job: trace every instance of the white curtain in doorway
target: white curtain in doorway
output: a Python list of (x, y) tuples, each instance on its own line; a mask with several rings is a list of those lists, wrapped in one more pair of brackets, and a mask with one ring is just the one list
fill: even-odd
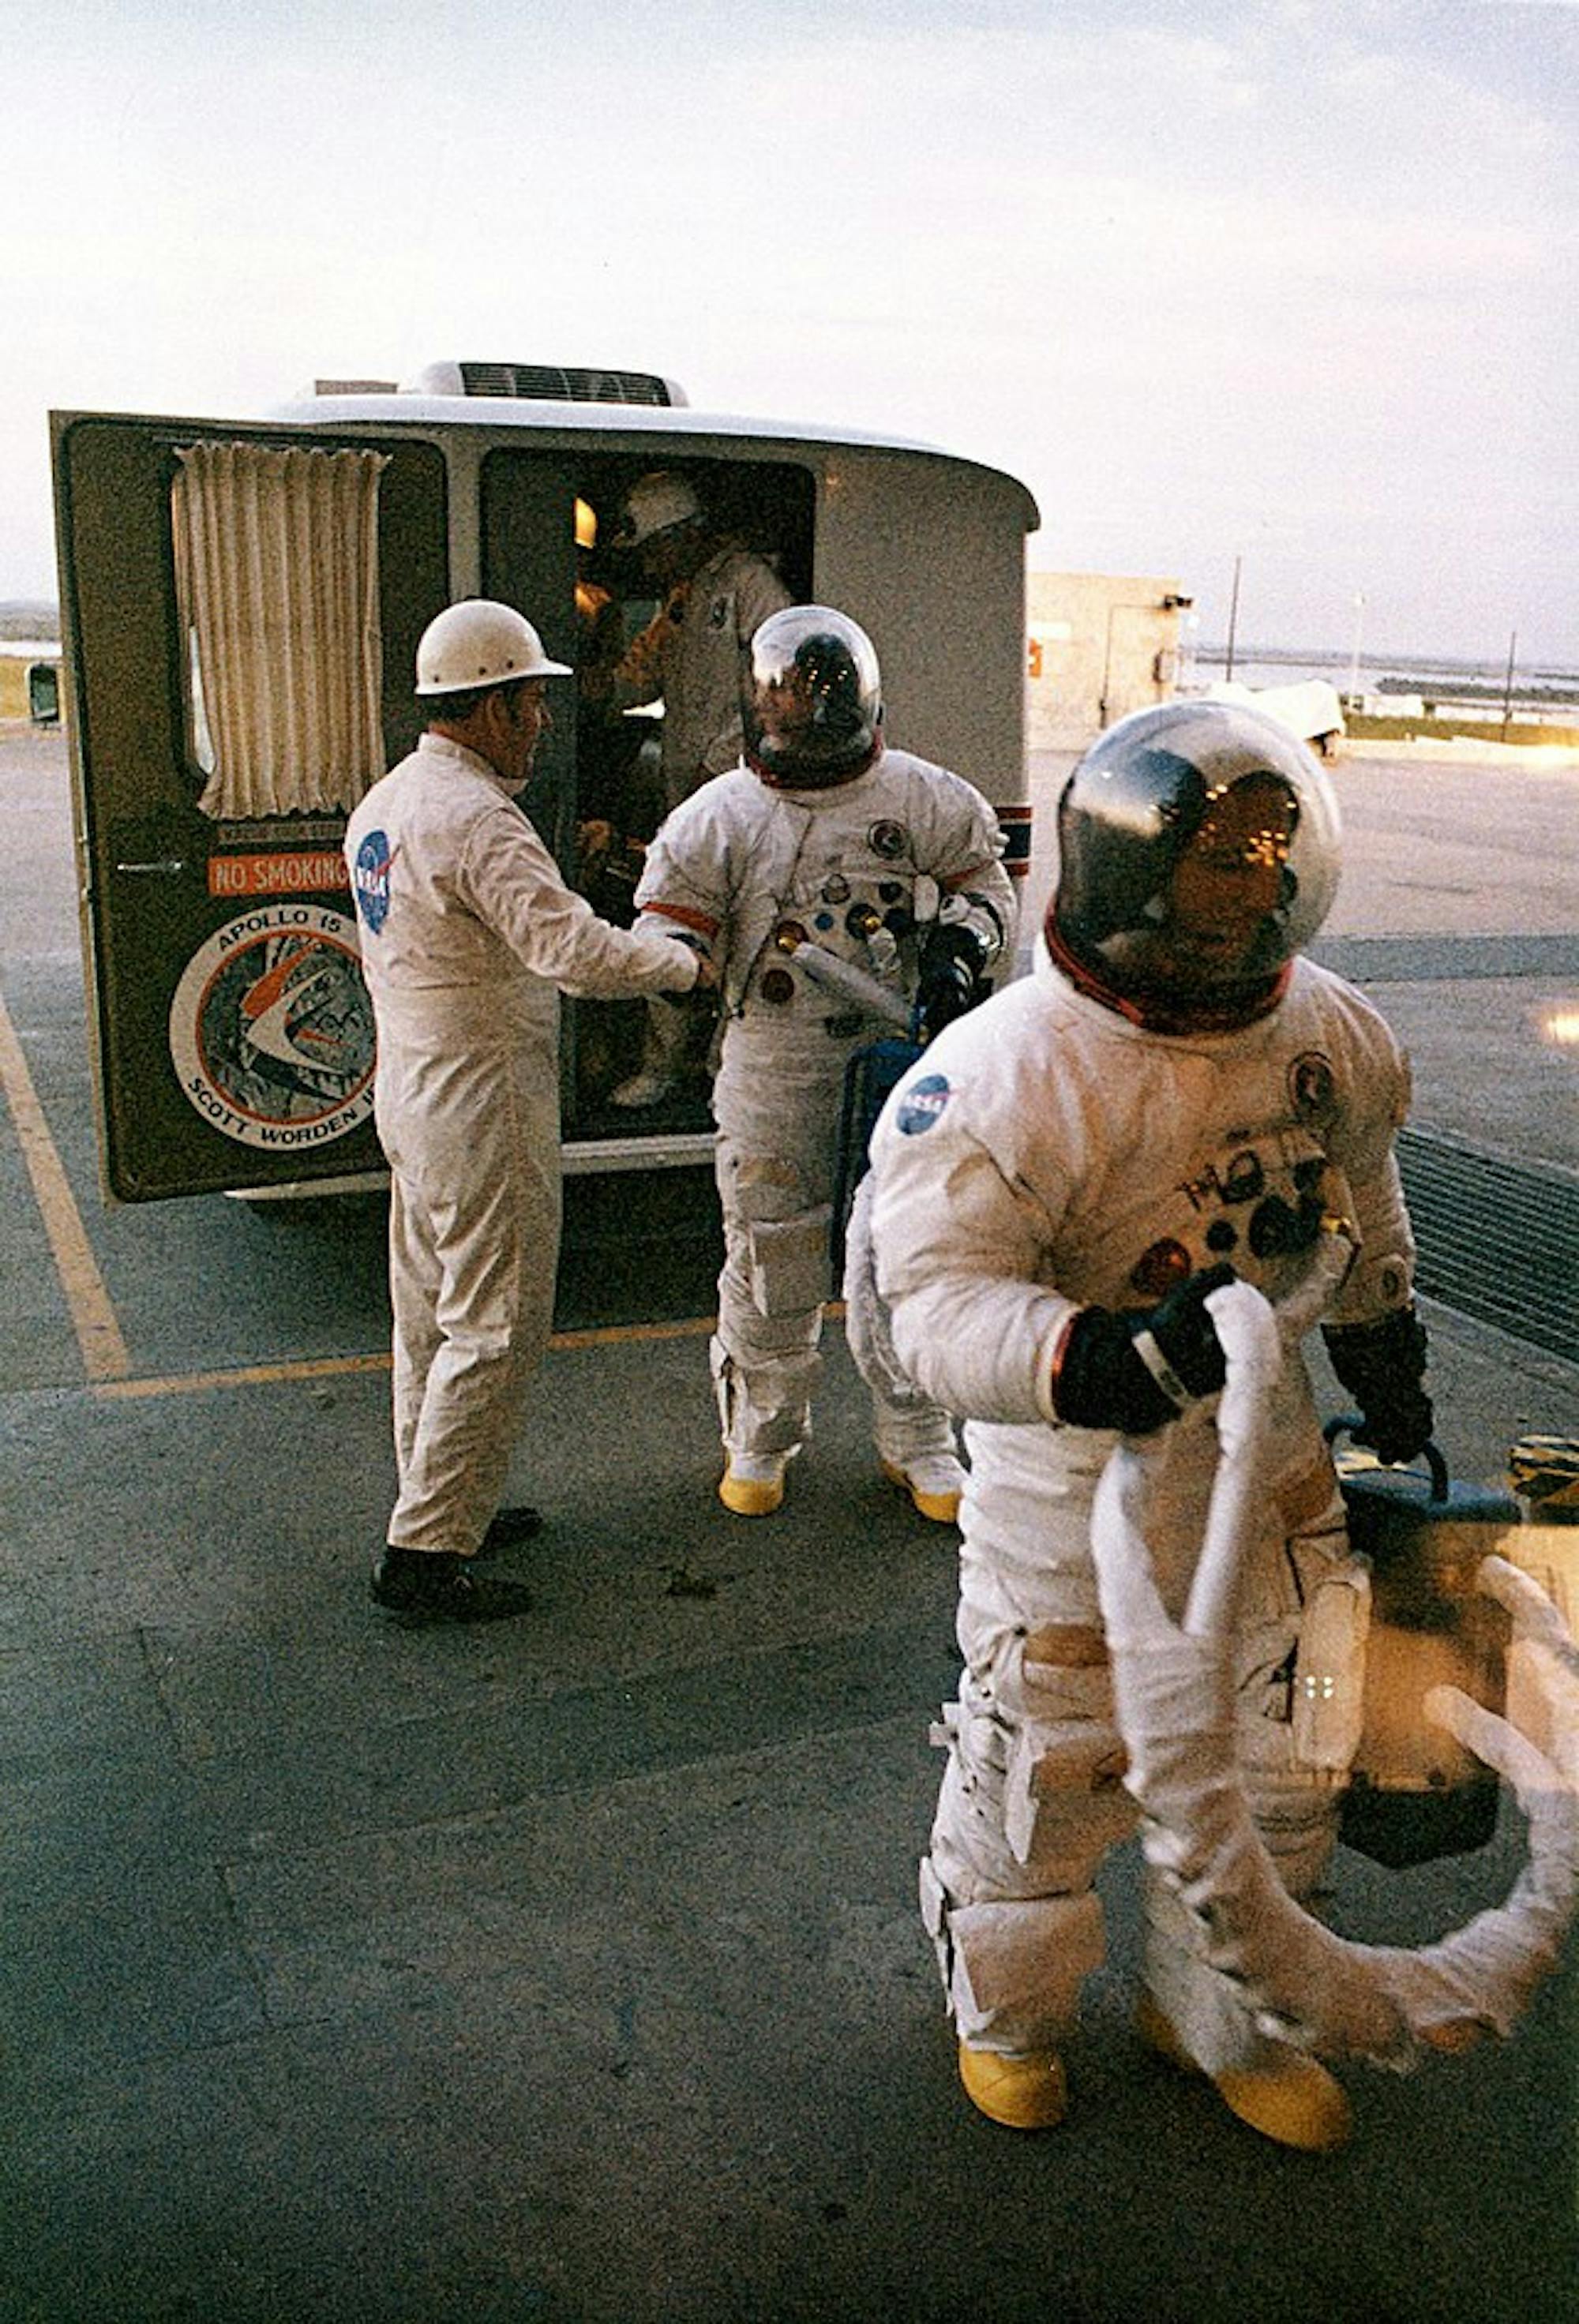
[(178, 604), (188, 650), (192, 752), (208, 780), (199, 803), (203, 811), (223, 820), (351, 808), (384, 770), (377, 544), (378, 491), (386, 455), (218, 441), (183, 447), (171, 494)]

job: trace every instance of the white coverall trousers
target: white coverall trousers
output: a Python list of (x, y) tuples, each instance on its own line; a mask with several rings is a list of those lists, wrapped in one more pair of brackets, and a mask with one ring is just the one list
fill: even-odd
[[(1106, 1849), (1135, 1830), (1138, 1813), (1127, 1793), (1089, 1543), (1092, 1494), (1116, 1439), (1103, 1431), (970, 1422), (965, 1432), (972, 1469), (964, 1500), (958, 1637), (967, 1667), (937, 1738), (950, 1752), (920, 1881), (923, 1918), (935, 1941), (959, 2037), (972, 2047), (1014, 2055), (1056, 2049), (1074, 2021), (1081, 1979), (1103, 1959), (1103, 1909), (1091, 1884)], [(1345, 1765), (1307, 1765), (1295, 1740), (1296, 1656), (1302, 1620), (1317, 1589), (1353, 1591), (1355, 1577), (1334, 1478), (1302, 1376), (1279, 1389), (1281, 1460), (1239, 1611), (1237, 1750), (1253, 1816), (1287, 1888), (1307, 1896), (1331, 1853)], [(1198, 2061), (1211, 2070), (1253, 2063), (1263, 2044), (1233, 1987), (1205, 1964), (1190, 1917), (1146, 1867), (1147, 1984)], [(1208, 1411), (1196, 1409), (1171, 1431), (1163, 1509), (1150, 1543), (1163, 1598), (1177, 1618), (1201, 1538), (1217, 1446)]]
[(556, 993), (542, 987), (523, 996), (462, 991), (387, 1003), (382, 1023), (376, 1095), (378, 1130), (391, 1167), (390, 1276), (393, 1321), (393, 1416), (399, 1490), (386, 1536), (393, 1547), (473, 1554), (500, 1503), (529, 1382), (546, 1349), (551, 1327), (560, 1220)]
[[(817, 1029), (813, 1046), (790, 1044), (760, 1017), (730, 1023), (714, 1098), (719, 1129), (716, 1161), (726, 1256), (718, 1286), (718, 1323), (710, 1351), (725, 1446), (732, 1457), (749, 1460), (793, 1455), (808, 1436), (813, 1396), (820, 1376), (823, 1308), (831, 1288), (829, 1243), (845, 1061), (880, 1026), (837, 1038)], [(956, 1454), (953, 1425), (947, 1414), (910, 1389), (895, 1396), (869, 1378), (874, 1443), (881, 1457), (901, 1469), (928, 1454)]]

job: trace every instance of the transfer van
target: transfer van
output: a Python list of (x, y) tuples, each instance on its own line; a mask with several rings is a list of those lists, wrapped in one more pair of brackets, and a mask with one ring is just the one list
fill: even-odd
[[(794, 599), (837, 604), (869, 629), (882, 658), (888, 729), (898, 742), (967, 776), (1000, 810), (1011, 867), (1023, 873), (1030, 848), (1025, 748), (1025, 543), (1038, 513), (1024, 485), (991, 467), (897, 438), (705, 413), (651, 374), (454, 362), (434, 365), (411, 383), (333, 381), (266, 415), (229, 420), (65, 411), (51, 415), (54, 489), (86, 974), (105, 1194), (115, 1201), (355, 1180), (383, 1167), (371, 1114), (375, 1047), (341, 843), (347, 812), (421, 730), (411, 676), (418, 637), (444, 605), (472, 595), (501, 598), (529, 614), (550, 655), (577, 669), (577, 706), (559, 705), (524, 803), (564, 872), (607, 918), (629, 920), (642, 847), (660, 812), (652, 780), (658, 703), (609, 711), (605, 641), (633, 638), (656, 609), (638, 566), (613, 540), (629, 487), (653, 470), (678, 472), (691, 484), (714, 530), (769, 558)], [(577, 1001), (563, 1010), (562, 1118), (566, 1171), (622, 1171), (704, 1160), (710, 1148), (704, 1084), (643, 1112), (609, 1102), (641, 1053), (641, 1004)]]

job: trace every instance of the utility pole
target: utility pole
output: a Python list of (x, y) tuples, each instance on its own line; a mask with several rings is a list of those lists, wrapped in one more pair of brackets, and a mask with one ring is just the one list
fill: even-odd
[(1225, 680), (1233, 680), (1235, 642), (1242, 558), (1242, 555), (1235, 555), (1225, 658)]
[(1356, 593), (1353, 600), (1354, 620), (1349, 682), (1349, 692), (1352, 697), (1358, 696), (1362, 632), (1365, 599), (1363, 594)]
[(1503, 710), (1501, 740), (1505, 742), (1509, 740), (1510, 709), (1517, 641), (1516, 628), (1510, 635), (1505, 679)]

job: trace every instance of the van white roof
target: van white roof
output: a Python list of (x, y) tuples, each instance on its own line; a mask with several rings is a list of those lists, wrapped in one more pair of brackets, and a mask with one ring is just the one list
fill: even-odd
[(258, 413), (265, 420), (301, 425), (335, 426), (363, 421), (382, 427), (464, 428), (497, 431), (516, 429), (584, 435), (656, 436), (668, 439), (711, 437), (877, 449), (947, 460), (1007, 476), (1007, 472), (926, 441), (822, 423), (700, 410), (689, 407), (470, 395), (438, 395), (398, 391), (303, 396)]

